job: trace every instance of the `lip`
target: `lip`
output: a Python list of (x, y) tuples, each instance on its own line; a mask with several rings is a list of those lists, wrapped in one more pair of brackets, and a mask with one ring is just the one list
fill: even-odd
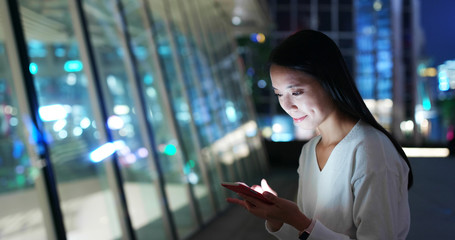
[(294, 122), (298, 123), (299, 122), (303, 121), (307, 116), (306, 114), (305, 116), (298, 118), (293, 118)]

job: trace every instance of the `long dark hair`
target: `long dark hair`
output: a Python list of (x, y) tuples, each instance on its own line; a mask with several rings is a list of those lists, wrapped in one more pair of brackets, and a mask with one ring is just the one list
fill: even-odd
[(269, 65), (273, 64), (297, 70), (302, 71), (315, 77), (326, 91), (331, 97), (340, 110), (354, 118), (363, 120), (386, 135), (407, 164), (409, 168), (408, 181), (408, 189), (413, 185), (413, 177), (410, 163), (408, 158), (402, 148), (389, 132), (384, 129), (375, 119), (365, 104), (348, 69), (343, 57), (337, 45), (327, 36), (320, 32), (312, 30), (303, 30), (295, 33), (286, 39), (275, 48), (271, 53), (269, 61)]

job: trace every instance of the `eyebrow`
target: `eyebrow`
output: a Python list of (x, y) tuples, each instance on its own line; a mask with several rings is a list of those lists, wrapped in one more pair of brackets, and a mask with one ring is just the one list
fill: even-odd
[[(298, 87), (298, 85), (288, 85), (285, 89), (293, 88)], [(274, 90), (278, 90), (278, 89), (272, 86)]]

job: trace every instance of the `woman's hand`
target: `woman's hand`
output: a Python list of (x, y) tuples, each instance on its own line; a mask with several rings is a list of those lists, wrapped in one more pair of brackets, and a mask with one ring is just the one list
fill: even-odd
[(310, 225), (311, 221), (302, 213), (300, 211), (297, 205), (293, 202), (283, 198), (279, 198), (274, 191), (270, 187), (264, 179), (261, 182), (261, 186), (253, 186), (252, 189), (263, 193), (264, 197), (273, 204), (266, 203), (253, 197), (242, 194), (238, 195), (245, 200), (230, 198), (227, 199), (228, 202), (237, 204), (242, 206), (255, 216), (266, 219), (270, 230), (272, 231), (276, 231), (280, 229), (283, 223), (289, 224), (295, 227), (299, 231), (303, 230)]

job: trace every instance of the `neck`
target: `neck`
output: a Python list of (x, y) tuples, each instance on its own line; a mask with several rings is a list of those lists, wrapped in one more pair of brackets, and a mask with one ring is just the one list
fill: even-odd
[(358, 120), (338, 111), (336, 111), (327, 117), (327, 119), (318, 126), (318, 130), (321, 136), (320, 144), (324, 146), (335, 145), (339, 143), (351, 130), (354, 127)]

